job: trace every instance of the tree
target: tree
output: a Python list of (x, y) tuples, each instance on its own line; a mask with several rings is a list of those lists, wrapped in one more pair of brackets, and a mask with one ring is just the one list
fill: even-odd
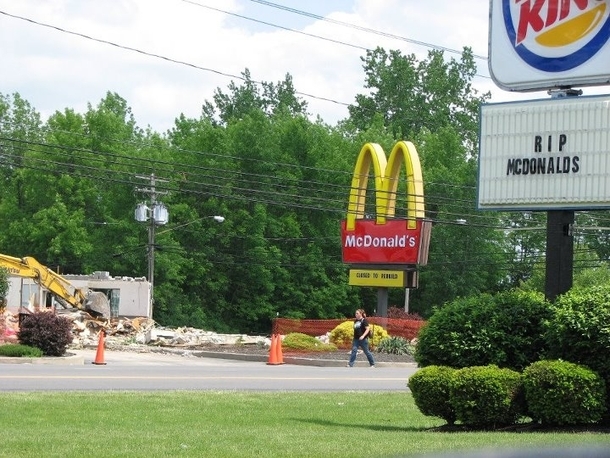
[[(219, 119), (225, 126), (232, 121), (241, 119), (255, 110), (260, 110), (268, 116), (283, 113), (293, 116), (306, 115), (307, 103), (297, 97), (293, 84), (291, 75), (287, 74), (284, 80), (276, 84), (268, 82), (259, 83), (251, 79), (250, 71), (246, 69), (242, 74), (243, 83), (240, 87), (232, 80), (228, 87), (229, 93), (223, 92), (220, 88), (216, 89), (213, 99), (214, 104), (208, 101), (203, 105), (203, 114), (207, 119), (212, 120)], [(262, 94), (259, 89), (259, 85), (262, 89)]]
[[(607, 231), (609, 212), (605, 210), (587, 211), (577, 212), (575, 216), (575, 226), (580, 228), (580, 232), (576, 234), (576, 240), (589, 249), (594, 251), (600, 260), (610, 261), (610, 235)], [(585, 231), (581, 228), (592, 228)]]
[[(351, 315), (357, 296), (349, 291), (345, 266), (340, 262), (337, 216), (345, 211), (352, 162), (346, 151), (357, 154), (359, 146), (338, 132), (319, 122), (313, 123), (306, 118), (290, 84), (276, 86), (262, 82), (262, 95), (257, 84), (248, 79), (242, 86), (232, 83), (229, 95), (218, 90), (212, 102), (207, 102), (200, 120), (178, 119), (169, 139), (182, 155), (182, 161), (188, 160), (189, 167), (181, 172), (185, 178), (181, 189), (197, 193), (197, 198), (187, 198), (192, 207), (206, 205), (210, 215), (221, 202), (228, 219), (207, 238), (208, 234), (190, 237), (192, 245), (200, 247), (197, 252), (189, 252), (191, 272), (186, 272), (185, 288), (200, 306), (197, 317), (217, 329), (233, 330), (246, 328), (251, 332), (267, 332), (274, 316), (319, 318), (335, 317), (346, 312)], [(181, 310), (191, 309), (186, 303)], [(175, 237), (182, 239), (182, 230)]]
[(42, 123), (40, 118), (40, 114), (35, 111), (30, 104), (17, 93), (15, 93), (11, 96), (0, 94), (0, 152), (2, 160), (1, 165), (3, 173), (14, 174), (22, 164), (21, 159), (28, 150), (41, 140), (42, 133)]
[[(536, 266), (544, 262), (546, 239), (546, 214), (543, 212), (503, 213), (501, 225), (506, 228), (504, 239), (504, 245), (508, 255), (512, 254), (507, 263), (507, 273), (504, 282), (509, 288), (519, 287), (524, 283), (536, 277)], [(543, 288), (538, 291), (543, 292)]]
[[(0, 162), (3, 174), (0, 215), (5, 223), (0, 231), (0, 250), (18, 256), (30, 255), (64, 273), (88, 273), (94, 270), (110, 271), (113, 275), (142, 276), (147, 272), (147, 227), (133, 220), (135, 205), (149, 198), (147, 177), (158, 177), (157, 193), (170, 212), (169, 224), (157, 228), (155, 242), (154, 319), (163, 325), (194, 326), (229, 332), (268, 333), (273, 317), (332, 318), (352, 315), (354, 308), (373, 309), (375, 290), (348, 286), (348, 267), (341, 262), (340, 220), (345, 217), (354, 164), (363, 143), (376, 141), (389, 151), (402, 133), (415, 142), (422, 158), (429, 216), (434, 224), (429, 266), (421, 270), (421, 287), (412, 301), (422, 314), (448, 299), (497, 287), (504, 260), (496, 216), (479, 219), (474, 209), (476, 153), (471, 141), (480, 97), (468, 90), (473, 68), (467, 52), (461, 62), (446, 62), (434, 53), (423, 64), (394, 52), (378, 51), (369, 55), (371, 79), (379, 71), (380, 90), (353, 108), (353, 117), (334, 127), (308, 120), (305, 103), (296, 94), (290, 74), (280, 83), (255, 82), (246, 69), (243, 82), (216, 91), (212, 101), (205, 101), (199, 120), (180, 115), (166, 137), (138, 127), (126, 101), (112, 92), (81, 114), (69, 109), (54, 113), (45, 124), (36, 123), (36, 115), (23, 100), (18, 107), (0, 103), (0, 119), (12, 119), (17, 111), (26, 127), (26, 140), (14, 124), (1, 144), (0, 158), (10, 157), (13, 163)], [(416, 75), (404, 101), (391, 87), (403, 80), (402, 69)], [(404, 213), (406, 192), (403, 182), (397, 207)], [(222, 214), (227, 219), (219, 226), (209, 217)], [(467, 212), (467, 226), (455, 224)]]
[(371, 91), (370, 95), (360, 94), (356, 96), (356, 105), (349, 105), (350, 120), (359, 131), (366, 130), (378, 114), (383, 116), (384, 123), (391, 131), (395, 139), (412, 139), (424, 129), (431, 132), (435, 132), (442, 127), (451, 126), (458, 132), (472, 154), (477, 143), (479, 105), (490, 97), (489, 93), (479, 95), (478, 91), (472, 87), (472, 80), (476, 73), (476, 67), (472, 51), (468, 48), (464, 48), (460, 62), (452, 58), (446, 62), (443, 52), (435, 50), (429, 52), (428, 59), (418, 62), (415, 55), (404, 55), (398, 50), (387, 51), (381, 48), (368, 51), (364, 59), (365, 87)]

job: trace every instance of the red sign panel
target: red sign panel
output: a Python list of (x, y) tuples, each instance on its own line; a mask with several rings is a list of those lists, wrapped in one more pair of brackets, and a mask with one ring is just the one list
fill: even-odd
[(418, 219), (416, 229), (408, 229), (406, 220), (387, 220), (385, 224), (377, 224), (375, 219), (357, 219), (354, 231), (347, 231), (345, 219), (341, 224), (343, 262), (354, 264), (418, 264), (420, 260), (420, 248), (422, 236), (422, 221)]

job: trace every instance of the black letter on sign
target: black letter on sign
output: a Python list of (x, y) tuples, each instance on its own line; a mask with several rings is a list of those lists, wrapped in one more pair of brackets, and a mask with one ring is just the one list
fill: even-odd
[(542, 149), (541, 144), (542, 138), (540, 135), (536, 135), (535, 137), (534, 146), (534, 152), (541, 152)]
[(579, 167), (580, 169), (579, 162), (579, 158), (580, 157), (576, 156), (572, 158), (572, 162), (573, 166), (572, 168), (572, 172), (577, 173), (579, 172)]
[(564, 134), (560, 134), (559, 141), (559, 152), (562, 152), (563, 150), (564, 145), (567, 143), (567, 136)]

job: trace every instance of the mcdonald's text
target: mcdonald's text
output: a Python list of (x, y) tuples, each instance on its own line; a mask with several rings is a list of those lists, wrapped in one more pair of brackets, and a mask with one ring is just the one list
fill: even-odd
[(399, 247), (404, 248), (408, 246), (415, 247), (417, 238), (412, 236), (408, 238), (405, 234), (401, 236), (396, 235), (392, 237), (374, 237), (370, 235), (359, 236), (351, 235), (347, 235), (345, 241), (345, 247), (362, 247), (366, 248), (371, 247), (386, 247), (390, 248), (395, 247)]
[(421, 221), (418, 221), (415, 229), (409, 229), (404, 219), (387, 220), (385, 224), (376, 224), (375, 220), (357, 219), (354, 232), (346, 230), (346, 222), (342, 221), (342, 244), (343, 262), (355, 264), (418, 264), (421, 235)]

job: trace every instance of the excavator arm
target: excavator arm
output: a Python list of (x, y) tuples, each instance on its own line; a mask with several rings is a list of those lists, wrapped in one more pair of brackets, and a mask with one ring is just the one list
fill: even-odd
[[(80, 289), (75, 287), (67, 280), (47, 267), (41, 264), (35, 259), (31, 257), (18, 258), (0, 254), (0, 267), (4, 267), (10, 274), (25, 278), (31, 278), (39, 285), (51, 292), (65, 307), (74, 307), (82, 309), (88, 309), (89, 297), (91, 294), (95, 294), (96, 309), (100, 307), (99, 301), (103, 302), (102, 293), (93, 293), (86, 294)], [(109, 314), (109, 307), (105, 304), (101, 304), (102, 311), (93, 309), (95, 314), (104, 316)]]

